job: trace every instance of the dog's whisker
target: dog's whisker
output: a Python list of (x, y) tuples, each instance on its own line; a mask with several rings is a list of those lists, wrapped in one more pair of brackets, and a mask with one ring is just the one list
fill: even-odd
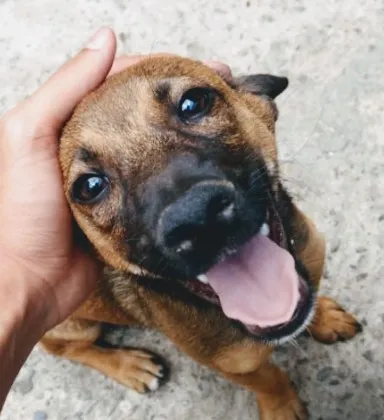
[[(293, 177), (292, 175), (286, 176), (288, 175), (280, 175), (280, 179), (283, 184), (290, 184), (294, 186), (292, 187), (296, 187), (303, 190), (306, 195), (308, 195), (308, 192), (312, 194), (318, 198), (321, 198), (321, 192), (316, 190), (314, 187), (305, 182)], [(294, 194), (298, 194), (301, 192), (297, 191), (293, 192)], [(291, 193), (292, 194), (292, 190)]]
[(308, 258), (310, 259), (306, 259), (306, 264), (309, 265), (313, 263), (319, 263), (323, 261), (323, 259), (321, 258)]
[(289, 343), (290, 344), (296, 349), (299, 350), (300, 353), (304, 356), (308, 356), (308, 353), (301, 347), (300, 346), (297, 341), (296, 339), (292, 339)]
[(168, 262), (164, 256), (163, 258), (161, 258), (157, 266), (156, 270), (157, 272), (161, 272), (167, 268), (168, 266)]
[(148, 256), (146, 253), (139, 261), (137, 265), (142, 269), (142, 267), (141, 267), (144, 262), (145, 262), (148, 257)]
[(308, 326), (306, 329), (307, 332), (310, 338), (310, 339), (315, 340), (311, 331), (310, 327)]
[(135, 238), (130, 237), (130, 238), (125, 240), (125, 243), (129, 244), (132, 243), (137, 243), (140, 239), (140, 237), (133, 237)]

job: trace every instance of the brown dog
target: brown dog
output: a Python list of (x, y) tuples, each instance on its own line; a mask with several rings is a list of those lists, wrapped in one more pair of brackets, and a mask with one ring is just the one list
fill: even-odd
[(219, 372), (230, 380), (247, 388), (256, 394), (261, 420), (306, 419), (307, 414), (286, 374), (268, 361), (274, 346), (292, 339), (307, 329), (316, 340), (326, 343), (352, 338), (361, 328), (358, 322), (330, 298), (316, 296), (323, 269), (325, 248), (323, 238), (309, 219), (297, 208), (280, 182), (274, 131), (277, 112), (273, 99), (287, 87), (288, 79), (267, 75), (257, 75), (237, 78), (230, 84), (200, 62), (175, 57), (147, 58), (113, 77), (80, 104), (63, 132), (60, 153), (66, 195), (78, 224), (105, 264), (105, 275), (93, 296), (69, 319), (48, 333), (41, 342), (46, 350), (60, 356), (83, 363), (140, 392), (153, 391), (165, 380), (166, 370), (161, 359), (146, 350), (106, 348), (101, 339), (103, 323), (141, 326), (159, 329), (191, 358)]

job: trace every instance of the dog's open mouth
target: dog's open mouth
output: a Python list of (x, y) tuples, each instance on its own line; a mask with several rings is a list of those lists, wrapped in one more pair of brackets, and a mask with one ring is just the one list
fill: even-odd
[(187, 288), (192, 292), (202, 298), (220, 306), (226, 317), (239, 322), (253, 335), (257, 335), (269, 341), (284, 342), (302, 332), (311, 320), (313, 309), (313, 294), (311, 287), (297, 271), (295, 259), (289, 251), (287, 240), (281, 220), (277, 211), (271, 207), (268, 211), (266, 220), (257, 234), (235, 252), (227, 256), (196, 279), (187, 282)]

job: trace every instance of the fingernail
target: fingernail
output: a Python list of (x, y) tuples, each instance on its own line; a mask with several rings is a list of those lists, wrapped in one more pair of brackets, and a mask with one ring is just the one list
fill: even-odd
[(105, 45), (108, 39), (109, 31), (107, 28), (101, 28), (92, 36), (86, 45), (86, 48), (89, 49), (94, 50), (98, 50), (102, 49)]

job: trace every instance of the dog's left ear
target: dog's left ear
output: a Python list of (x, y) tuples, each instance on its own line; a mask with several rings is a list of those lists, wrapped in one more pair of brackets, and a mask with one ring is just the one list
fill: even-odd
[(286, 77), (281, 77), (268, 74), (258, 74), (254, 75), (249, 75), (237, 77), (234, 78), (232, 84), (234, 88), (257, 95), (265, 97), (271, 100), (273, 100), (284, 91), (287, 87), (289, 82)]

